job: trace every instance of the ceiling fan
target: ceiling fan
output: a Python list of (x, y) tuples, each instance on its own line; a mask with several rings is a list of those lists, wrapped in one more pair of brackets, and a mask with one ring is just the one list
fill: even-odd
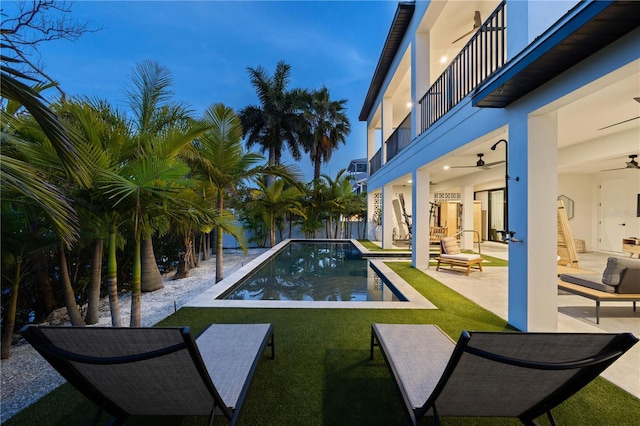
[(487, 163), (481, 158), (485, 155), (481, 153), (477, 154), (478, 157), (479, 158), (475, 165), (465, 166), (452, 166), (449, 168), (479, 168), (483, 170), (489, 170), (492, 166), (506, 162), (504, 161), (505, 160), (488, 163)]
[(631, 160), (626, 162), (626, 167), (625, 167), (613, 169), (600, 170), (603, 171), (623, 170), (628, 169), (635, 169), (640, 170), (640, 166), (638, 162), (634, 159), (638, 157), (638, 155), (636, 154), (631, 154), (633, 155), (629, 155), (629, 159)]
[[(474, 21), (472, 30), (469, 31), (462, 35), (451, 43), (454, 44), (463, 39), (471, 34), (475, 33), (482, 25), (482, 21), (480, 11), (476, 10), (474, 14), (473, 22)], [(493, 31), (501, 29), (504, 29), (504, 27), (486, 27), (481, 29), (484, 31)]]
[(464, 34), (452, 42), (452, 44), (454, 44), (459, 41), (471, 34), (477, 31), (477, 29), (482, 25), (480, 12), (476, 10), (474, 14), (474, 22), (472, 30)]

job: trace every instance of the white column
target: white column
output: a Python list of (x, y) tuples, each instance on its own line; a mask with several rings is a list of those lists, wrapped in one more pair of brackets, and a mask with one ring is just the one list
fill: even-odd
[(523, 331), (553, 331), (557, 330), (557, 188), (557, 117), (555, 113), (536, 117), (528, 117), (523, 113), (510, 120), (509, 135), (509, 190), (508, 194), (509, 228), (520, 242), (509, 242), (509, 296), (508, 317), (509, 323)]
[(391, 185), (384, 185), (382, 191), (382, 231), (383, 235), (382, 240), (382, 249), (392, 249), (393, 229), (392, 203), (393, 197), (393, 189)]
[(412, 130), (411, 136), (413, 140), (418, 134), (422, 125), (421, 120), (421, 109), (418, 103), (428, 89), (430, 80), (429, 76), (430, 66), (430, 38), (428, 32), (416, 32), (414, 41), (411, 45), (412, 52), (411, 57), (411, 82), (412, 86), (411, 90), (412, 96), (412, 124), (411, 122)]
[[(473, 230), (473, 224), (474, 190), (473, 186), (464, 186), (461, 191), (462, 213), (462, 230)], [(473, 250), (474, 232), (463, 232), (461, 235), (461, 247), (466, 250)]]
[(541, 116), (528, 118), (528, 171), (527, 186), (528, 226), (527, 230), (528, 248), (527, 262), (528, 266), (528, 331), (556, 331), (558, 318), (557, 267), (557, 194), (558, 180), (557, 163), (558, 141), (558, 123), (557, 112)]
[(412, 177), (412, 228), (413, 232), (412, 237), (412, 266), (418, 269), (425, 270), (429, 267), (429, 211), (430, 207), (429, 200), (430, 188), (428, 171), (421, 169), (413, 170)]

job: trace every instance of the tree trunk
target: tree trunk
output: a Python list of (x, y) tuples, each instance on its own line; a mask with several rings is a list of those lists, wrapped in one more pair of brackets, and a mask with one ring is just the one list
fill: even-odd
[(107, 290), (109, 299), (112, 327), (121, 327), (121, 319), (117, 285), (117, 271), (116, 248), (115, 241), (116, 243), (116, 231), (114, 227), (110, 231), (108, 245), (107, 270)]
[(131, 308), (130, 327), (140, 327), (141, 321), (141, 237), (136, 236), (133, 257), (132, 271), (131, 290), (132, 294), (131, 299)]
[(314, 158), (314, 181), (319, 181), (321, 173), (321, 158), (319, 155)]
[(15, 326), (15, 321), (17, 308), (18, 292), (21, 280), (22, 268), (22, 258), (21, 256), (17, 258), (16, 267), (16, 272), (12, 288), (11, 300), (8, 311), (4, 320), (2, 329), (3, 333), (1, 343), (0, 359), (6, 359), (10, 357), (10, 350), (13, 338), (13, 334)]
[(196, 256), (195, 245), (193, 235), (192, 236), (190, 243), (188, 247), (189, 253), (189, 259), (188, 259), (190, 263), (189, 265), (191, 269), (196, 268), (197, 266)]
[(142, 240), (141, 245), (141, 292), (152, 292), (164, 288), (162, 277), (159, 270), (155, 256), (151, 237)]
[(36, 255), (34, 266), (34, 276), (39, 288), (39, 308), (36, 314), (38, 318), (43, 318), (49, 315), (55, 308), (55, 299), (50, 277), (48, 272), (47, 261), (47, 255), (43, 252), (41, 252)]
[(203, 258), (203, 260), (209, 260), (210, 258), (210, 233), (206, 232), (203, 232), (202, 236), (203, 248), (202, 252)]
[(88, 306), (84, 321), (88, 324), (96, 324), (99, 320), (99, 306), (100, 296), (103, 248), (103, 240), (100, 238), (95, 238), (92, 243), (92, 261), (89, 285), (88, 286)]
[(61, 241), (59, 244), (60, 270), (61, 280), (66, 308), (72, 325), (75, 326), (84, 326), (86, 325), (83, 319), (77, 304), (74, 291), (71, 283), (67, 266), (66, 254), (63, 243)]
[(271, 214), (270, 225), (270, 247), (274, 247), (276, 243), (276, 223), (275, 216), (272, 212)]
[(190, 259), (192, 251), (191, 248), (192, 244), (187, 238), (184, 242), (185, 248), (184, 252), (180, 256), (180, 258), (175, 275), (174, 275), (173, 279), (180, 279), (189, 277), (189, 272), (191, 263), (192, 263)]
[(216, 232), (217, 237), (216, 238), (216, 283), (220, 282), (223, 278), (223, 230), (221, 227), (217, 227)]

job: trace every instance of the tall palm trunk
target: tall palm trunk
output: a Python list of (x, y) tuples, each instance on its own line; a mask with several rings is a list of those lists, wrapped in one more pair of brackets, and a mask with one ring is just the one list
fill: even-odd
[(141, 292), (152, 292), (164, 288), (162, 277), (158, 267), (154, 252), (152, 239), (151, 237), (143, 239), (141, 243)]
[(92, 243), (92, 261), (90, 279), (88, 287), (88, 307), (85, 316), (85, 322), (88, 324), (96, 324), (99, 320), (99, 307), (100, 293), (102, 274), (101, 276), (102, 268), (103, 242), (102, 238), (95, 238)]
[(2, 329), (3, 333), (1, 341), (1, 348), (0, 359), (6, 359), (10, 357), (10, 350), (12, 342), (16, 316), (18, 295), (19, 288), (22, 276), (22, 256), (18, 256), (16, 260), (16, 271), (12, 287), (11, 300), (8, 311), (4, 320)]
[(86, 325), (83, 319), (77, 304), (69, 275), (64, 243), (61, 241), (59, 244), (60, 272), (61, 278), (61, 283), (63, 288), (64, 300), (71, 323), (74, 326), (82, 326)]
[(117, 279), (116, 241), (116, 229), (114, 225), (110, 230), (108, 245), (107, 270), (107, 289), (109, 300), (112, 326), (117, 327), (121, 327), (121, 322), (120, 307), (118, 298)]
[(135, 239), (132, 269), (131, 292), (131, 306), (130, 327), (140, 327), (141, 321), (141, 236), (136, 235)]
[(274, 212), (270, 212), (270, 247), (274, 247), (276, 243), (276, 218)]
[[(216, 227), (216, 284), (223, 279), (223, 230), (221, 226)], [(218, 214), (222, 216), (224, 205), (224, 198), (221, 191), (218, 194)]]

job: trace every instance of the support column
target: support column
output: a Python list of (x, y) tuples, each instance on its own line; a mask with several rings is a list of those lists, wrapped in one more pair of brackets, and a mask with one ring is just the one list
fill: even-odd
[(528, 117), (524, 113), (510, 121), (509, 136), (509, 226), (519, 242), (509, 242), (509, 323), (524, 331), (556, 331), (558, 319), (557, 302), (557, 113)]
[[(473, 186), (464, 186), (461, 191), (462, 213), (462, 230), (473, 230), (473, 224), (474, 190)], [(473, 250), (473, 243), (475, 234), (471, 232), (463, 232), (461, 235), (461, 245), (462, 249), (469, 250)]]
[(429, 211), (430, 207), (429, 200), (430, 188), (428, 171), (421, 169), (413, 170), (412, 177), (412, 232), (412, 266), (417, 269), (426, 270), (429, 265)]
[(411, 90), (412, 96), (411, 136), (412, 140), (416, 138), (420, 131), (422, 125), (421, 118), (421, 107), (417, 104), (429, 88), (430, 53), (430, 41), (429, 32), (416, 32), (414, 40), (411, 44)]
[(393, 190), (392, 185), (385, 185), (382, 189), (382, 249), (391, 249), (393, 244), (392, 242), (393, 238), (393, 221), (392, 210)]

